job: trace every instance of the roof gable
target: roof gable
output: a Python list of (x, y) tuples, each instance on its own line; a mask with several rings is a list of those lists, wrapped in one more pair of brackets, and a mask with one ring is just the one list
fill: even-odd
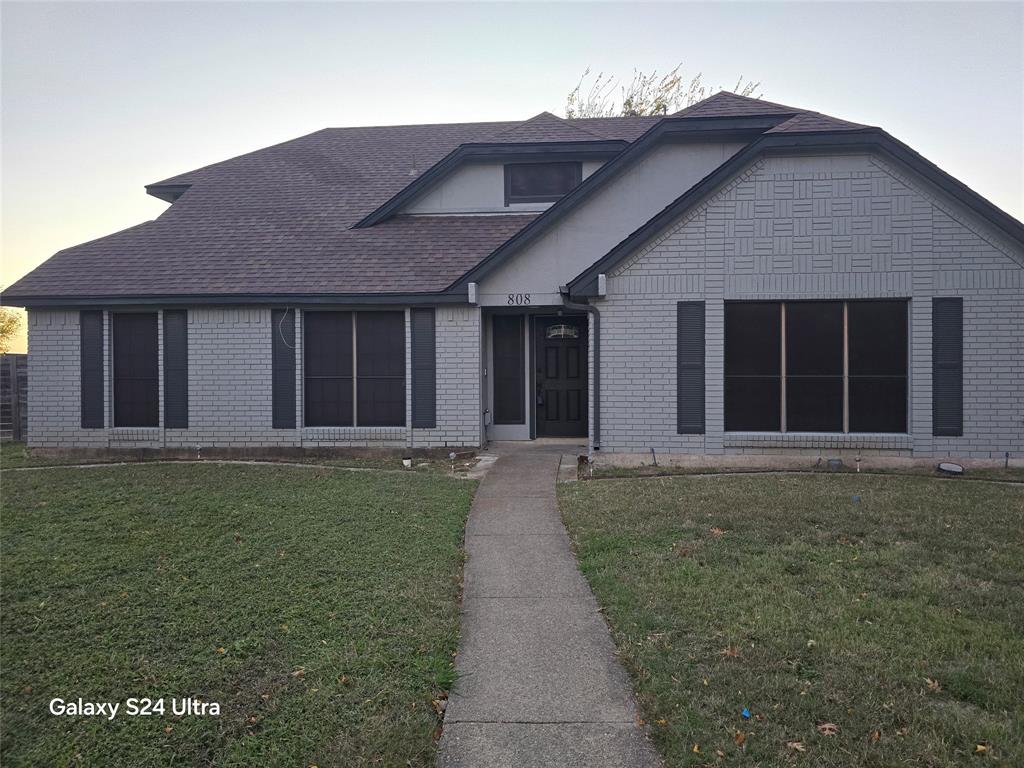
[(1008, 214), (904, 144), (878, 128), (866, 127), (858, 130), (814, 132), (786, 131), (768, 132), (726, 162), (651, 218), (568, 284), (569, 293), (573, 296), (595, 296), (599, 274), (608, 272), (674, 222), (696, 208), (762, 155), (772, 152), (830, 151), (836, 152), (866, 151), (879, 153), (909, 168), (989, 223), (1017, 244), (1024, 246), (1024, 224)]

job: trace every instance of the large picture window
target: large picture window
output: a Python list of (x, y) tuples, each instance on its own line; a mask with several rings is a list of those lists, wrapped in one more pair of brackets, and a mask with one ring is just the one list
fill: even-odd
[(317, 311), (304, 313), (304, 409), (306, 426), (405, 426), (405, 312), (351, 312)]
[(113, 421), (115, 427), (159, 427), (159, 389), (158, 326), (156, 313), (114, 313), (112, 326), (113, 338)]
[(841, 432), (874, 432), (901, 433), (907, 431), (907, 302), (902, 300), (874, 301), (728, 302), (725, 308), (725, 429), (729, 431)]

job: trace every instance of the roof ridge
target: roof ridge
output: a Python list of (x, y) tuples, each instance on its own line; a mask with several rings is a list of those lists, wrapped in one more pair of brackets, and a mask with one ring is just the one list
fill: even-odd
[(804, 131), (823, 130), (839, 131), (844, 130), (858, 130), (877, 127), (831, 116), (820, 112), (807, 110), (790, 117), (766, 132), (770, 134), (792, 132), (801, 132), (800, 128), (804, 127)]
[(606, 140), (611, 137), (582, 126), (575, 125), (571, 123), (566, 119), (558, 116), (546, 110), (517, 124), (500, 131), (492, 135), (491, 139), (497, 139), (508, 134), (513, 134), (527, 126), (546, 121), (553, 121), (575, 132), (584, 133), (599, 139)]
[(804, 109), (769, 101), (755, 97), (746, 96), (729, 91), (721, 90), (710, 96), (669, 115), (673, 117), (686, 117), (690, 113), (724, 98), (736, 100), (745, 103), (751, 103), (770, 107), (791, 112), (795, 114), (809, 111)]
[(180, 179), (182, 179), (212, 168), (236, 161), (240, 159), (299, 142), (333, 129), (327, 128), (322, 128), (312, 132), (278, 142), (262, 148), (246, 151), (232, 157), (217, 161), (186, 171), (176, 174), (158, 181), (145, 184), (145, 188), (166, 186), (191, 183)]

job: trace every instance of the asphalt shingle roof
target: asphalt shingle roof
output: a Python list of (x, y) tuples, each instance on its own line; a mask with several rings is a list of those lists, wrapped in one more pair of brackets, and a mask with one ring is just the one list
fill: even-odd
[[(401, 293), (427, 293), (443, 290), (530, 222), (533, 215), (511, 214), (476, 216), (398, 216), (369, 228), (351, 228), (460, 145), (468, 143), (635, 140), (660, 121), (660, 117), (625, 117), (564, 120), (546, 112), (526, 121), (467, 123), (327, 129), (160, 181), (150, 187), (189, 187), (158, 219), (62, 251), (3, 292), (6, 298), (140, 297), (175, 295), (257, 295)], [(750, 114), (795, 115), (775, 130), (839, 130), (854, 124), (754, 99), (719, 94), (676, 115), (680, 117), (739, 116)]]
[(673, 117), (694, 118), (771, 116), (782, 116), (793, 115), (790, 119), (768, 131), (776, 133), (786, 132), (791, 133), (802, 132), (855, 130), (867, 127), (861, 124), (843, 120), (819, 113), (766, 101), (742, 96), (723, 91), (674, 114)]

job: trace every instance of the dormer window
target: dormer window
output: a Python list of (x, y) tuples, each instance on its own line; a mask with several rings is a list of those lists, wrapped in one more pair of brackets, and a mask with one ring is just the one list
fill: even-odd
[(505, 204), (554, 202), (579, 185), (582, 179), (582, 164), (578, 162), (545, 162), (541, 163), (518, 163), (504, 165), (505, 187)]

